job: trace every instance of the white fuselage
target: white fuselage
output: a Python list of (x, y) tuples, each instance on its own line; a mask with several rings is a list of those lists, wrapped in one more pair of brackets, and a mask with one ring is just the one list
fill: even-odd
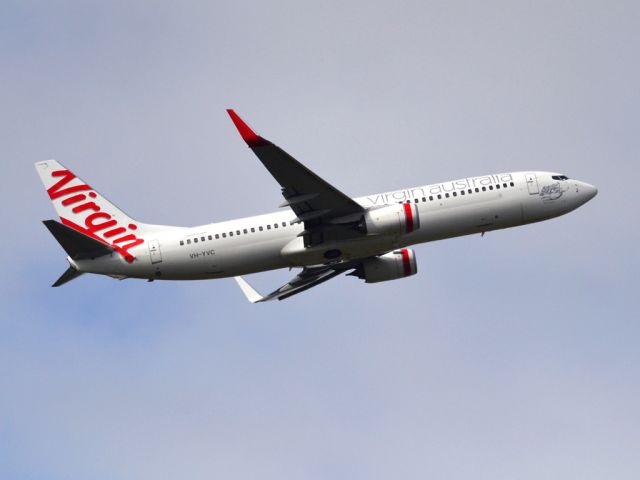
[(546, 172), (515, 172), (470, 178), (372, 195), (354, 199), (366, 209), (397, 203), (413, 202), (419, 211), (421, 226), (410, 233), (402, 235), (360, 235), (350, 239), (305, 249), (300, 234), (304, 228), (302, 223), (291, 223), (296, 217), (290, 209), (274, 213), (188, 228), (180, 227), (158, 227), (145, 233), (144, 243), (130, 250), (136, 261), (128, 262), (117, 253), (90, 260), (70, 260), (79, 271), (106, 274), (122, 277), (175, 280), (221, 278), (287, 267), (309, 266), (327, 263), (324, 253), (333, 247), (343, 254), (337, 261), (349, 261), (381, 254), (397, 248), (448, 238), (522, 225), (552, 218), (572, 211), (593, 197), (597, 191), (593, 186), (573, 179), (561, 180), (553, 179), (557, 174)]

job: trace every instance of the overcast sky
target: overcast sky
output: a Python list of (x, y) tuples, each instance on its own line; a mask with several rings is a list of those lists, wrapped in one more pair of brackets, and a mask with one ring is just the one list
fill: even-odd
[[(432, 1), (98, 2), (3, 0), (0, 4), (0, 160), (3, 168), (0, 303), (0, 476), (3, 480), (264, 479), (567, 479), (637, 479), (640, 467), (640, 327), (638, 323), (638, 159), (640, 151), (640, 5), (637, 1), (437, 2)], [(33, 167), (35, 161), (56, 157), (135, 218), (148, 223), (192, 225), (273, 211), (281, 201), (278, 185), (242, 142), (224, 110), (233, 107), (257, 130), (345, 192), (355, 196), (488, 173), (522, 170), (554, 170), (596, 185), (600, 195), (568, 216), (511, 230), (417, 246), (418, 276), (371, 286), (344, 276), (283, 302), (250, 306), (232, 280), (151, 283), (86, 276), (56, 290), (49, 286), (66, 268), (65, 254), (39, 221), (56, 216)], [(248, 277), (260, 290), (271, 291), (292, 275), (281, 271)]]

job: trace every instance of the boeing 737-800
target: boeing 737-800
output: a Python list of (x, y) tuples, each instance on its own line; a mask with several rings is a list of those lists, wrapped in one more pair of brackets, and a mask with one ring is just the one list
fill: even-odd
[[(36, 163), (36, 168), (60, 219), (43, 221), (68, 255), (69, 268), (52, 286), (59, 286), (85, 273), (104, 274), (118, 279), (135, 278), (151, 280), (190, 280), (235, 277), (243, 292), (251, 302), (288, 298), (345, 272), (371, 283), (404, 278), (417, 273), (416, 257), (410, 245), (529, 224), (559, 216), (578, 208), (596, 195), (597, 189), (593, 186), (558, 173), (538, 171), (504, 173), (472, 177), (355, 198), (351, 198), (318, 176), (277, 146), (257, 134), (232, 110), (227, 111), (243, 139), (279, 184), (284, 198), (280, 212), (187, 228), (145, 224), (132, 219), (69, 170), (54, 160)], [(240, 275), (291, 267), (302, 269), (292, 280), (266, 296), (259, 295)]]

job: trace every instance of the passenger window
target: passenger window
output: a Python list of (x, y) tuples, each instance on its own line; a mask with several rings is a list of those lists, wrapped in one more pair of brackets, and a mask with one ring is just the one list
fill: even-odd
[(180, 246), (183, 246), (184, 245), (184, 241), (181, 240), (180, 242)]
[(259, 226), (259, 231), (263, 231), (263, 227), (261, 226)]
[(493, 190), (493, 186), (491, 184), (489, 187), (489, 190)]
[(233, 237), (234, 233), (233, 232), (229, 232), (229, 236), (232, 237)]
[(282, 222), (282, 227), (286, 227), (286, 222)]
[(465, 195), (465, 191), (463, 190), (461, 190), (460, 194), (463, 195)]
[(472, 194), (472, 189), (468, 189), (467, 193), (468, 191), (468, 194)]
[(457, 194), (454, 190), (453, 195), (455, 198), (457, 195)]
[(248, 232), (247, 228), (246, 230), (245, 228), (243, 231), (244, 234), (247, 234)]
[(510, 182), (510, 186), (513, 187), (514, 187), (514, 182)]
[(212, 240), (213, 239), (212, 235), (208, 235), (208, 240)]
[(274, 223), (274, 228), (278, 228), (278, 224), (276, 223)]
[(227, 237), (226, 233), (222, 233), (222, 237), (225, 238)]
[(500, 184), (497, 184), (496, 187), (496, 189), (500, 189)]
[(240, 235), (241, 233), (240, 229), (239, 231), (238, 229), (236, 232), (236, 235)]
[(414, 200), (414, 203), (418, 203), (419, 201), (418, 197), (417, 199), (416, 197)]
[(450, 196), (449, 193), (446, 193), (445, 196), (447, 198), (451, 197)]
[(255, 228), (253, 227), (249, 230), (253, 233), (255, 233)]
[(215, 239), (219, 239), (219, 234), (215, 234)]
[(438, 199), (441, 199), (442, 197), (441, 193), (440, 195), (439, 193), (437, 196)]
[(426, 202), (426, 197), (422, 197), (422, 201), (425, 202)]
[(187, 239), (187, 244), (191, 244), (191, 239)]
[(482, 188), (483, 193), (485, 190), (486, 192), (486, 188), (484, 185)]
[(205, 237), (203, 235), (201, 238), (202, 243), (203, 242), (205, 241)]
[(503, 188), (507, 188), (508, 187), (507, 183), (503, 183)]
[(192, 240), (194, 240), (194, 243), (198, 243), (198, 238), (196, 237)]
[(433, 196), (429, 196), (429, 200), (432, 201), (433, 201)]
[(270, 230), (271, 229), (271, 225), (269, 225), (271, 224), (267, 225), (267, 230)]
[(480, 192), (478, 191), (480, 191), (478, 187), (475, 187), (475, 192), (478, 193)]

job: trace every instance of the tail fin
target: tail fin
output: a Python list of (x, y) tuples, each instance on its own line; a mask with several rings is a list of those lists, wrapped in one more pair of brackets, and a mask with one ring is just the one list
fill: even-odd
[(149, 226), (137, 222), (131, 218), (76, 175), (55, 160), (50, 160), (36, 163), (36, 169), (54, 206), (63, 224), (68, 227), (112, 248), (125, 258), (126, 262), (133, 262), (135, 257), (129, 250), (144, 243), (144, 239), (137, 236), (135, 232), (140, 228), (139, 235)]

